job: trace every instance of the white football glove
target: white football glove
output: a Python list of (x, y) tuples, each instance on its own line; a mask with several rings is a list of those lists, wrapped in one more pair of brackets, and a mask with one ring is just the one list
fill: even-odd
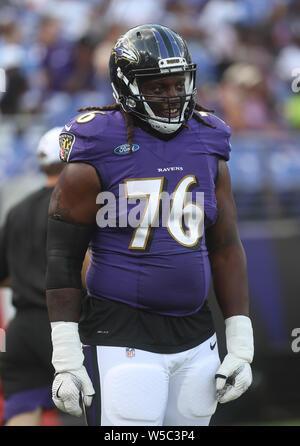
[(249, 318), (245, 316), (237, 315), (239, 316), (233, 316), (225, 320), (226, 332), (226, 341), (228, 353), (221, 364), (216, 373), (216, 383), (217, 399), (219, 403), (225, 403), (238, 398), (248, 389), (252, 382), (252, 374), (250, 364), (252, 361), (254, 352), (253, 341), (253, 332), (251, 322)]
[(82, 397), (82, 402), (87, 408), (91, 405), (93, 396), (95, 393), (92, 383), (83, 364), (84, 357), (78, 331), (78, 324), (73, 322), (55, 322), (51, 323), (52, 333), (51, 332), (53, 348), (52, 363), (56, 371), (52, 389), (52, 398), (57, 408), (62, 411), (78, 417), (82, 415), (82, 409), (80, 406), (80, 400)]

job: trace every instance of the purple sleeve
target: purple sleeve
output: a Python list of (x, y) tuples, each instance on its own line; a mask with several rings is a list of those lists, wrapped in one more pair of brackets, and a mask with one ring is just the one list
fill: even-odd
[[(229, 126), (220, 118), (213, 114), (212, 113), (200, 112), (201, 118), (216, 128), (210, 129), (208, 126), (207, 128), (212, 131), (206, 132), (205, 138), (206, 148), (209, 154), (218, 156), (226, 161), (228, 161), (230, 157), (231, 146), (230, 142), (231, 130)], [(202, 129), (203, 132), (203, 126)]]
[(96, 111), (98, 112), (86, 112), (76, 117), (64, 126), (59, 138), (60, 146), (60, 157), (63, 161), (68, 163), (79, 162), (91, 165), (95, 168), (101, 183), (104, 188), (108, 180), (107, 174), (107, 170), (105, 166), (105, 150), (103, 140), (104, 132), (107, 126), (107, 117), (105, 113)]
[(101, 135), (106, 126), (107, 120), (103, 113), (97, 112), (86, 112), (71, 120), (68, 124), (65, 125), (60, 135), (59, 141), (60, 145), (60, 158), (66, 162), (85, 162), (94, 165), (98, 163), (101, 156)]

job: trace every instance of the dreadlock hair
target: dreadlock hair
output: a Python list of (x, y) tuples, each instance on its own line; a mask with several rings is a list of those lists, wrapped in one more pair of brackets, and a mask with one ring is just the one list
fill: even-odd
[[(214, 126), (207, 122), (202, 119), (200, 114), (198, 113), (193, 112), (192, 117), (193, 118), (198, 122), (204, 125), (214, 129), (217, 127), (215, 126)], [(207, 109), (199, 104), (197, 102), (194, 109), (199, 112), (214, 113), (214, 110), (208, 109)]]
[(124, 111), (120, 104), (115, 103), (115, 104), (99, 107), (95, 106), (91, 106), (79, 109), (78, 112), (91, 111), (120, 111), (124, 118), (126, 123), (127, 137), (127, 141), (130, 146), (130, 151), (132, 150), (134, 133), (134, 124), (132, 116)]
[[(115, 104), (103, 106), (99, 107), (100, 106), (90, 106), (78, 109), (78, 112), (91, 111), (120, 111), (124, 118), (126, 123), (127, 137), (127, 141), (130, 146), (130, 151), (132, 151), (133, 144), (134, 130), (134, 122), (132, 117), (130, 113), (126, 113), (123, 109), (120, 104), (115, 103)], [(216, 126), (214, 126), (202, 119), (201, 114), (194, 111), (192, 117), (198, 122), (215, 130)], [(207, 109), (196, 102), (195, 109), (198, 112), (207, 112), (214, 113), (214, 110)]]

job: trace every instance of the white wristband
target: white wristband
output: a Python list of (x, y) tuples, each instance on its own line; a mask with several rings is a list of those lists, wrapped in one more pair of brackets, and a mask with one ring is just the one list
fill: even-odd
[(79, 369), (83, 363), (84, 357), (78, 331), (78, 323), (72, 322), (62, 322), (52, 322), (51, 325), (52, 333), (51, 333), (53, 348), (52, 363), (57, 373)]
[(251, 321), (249, 317), (240, 315), (236, 315), (238, 316), (233, 316), (225, 320), (226, 332), (226, 341), (228, 353), (235, 355), (237, 357), (250, 363), (252, 362), (254, 353), (253, 331)]

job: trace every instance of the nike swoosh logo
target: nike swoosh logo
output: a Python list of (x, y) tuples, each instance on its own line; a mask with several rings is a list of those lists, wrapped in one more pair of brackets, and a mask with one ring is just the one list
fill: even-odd
[(60, 396), (58, 394), (59, 391), (63, 383), (64, 382), (61, 382), (56, 392), (56, 396), (59, 400)]
[(210, 342), (210, 349), (213, 350), (214, 349), (216, 345), (216, 340), (214, 344), (211, 344)]
[(70, 128), (71, 130), (72, 125), (69, 126), (65, 125), (65, 129), (68, 131), (70, 131)]

